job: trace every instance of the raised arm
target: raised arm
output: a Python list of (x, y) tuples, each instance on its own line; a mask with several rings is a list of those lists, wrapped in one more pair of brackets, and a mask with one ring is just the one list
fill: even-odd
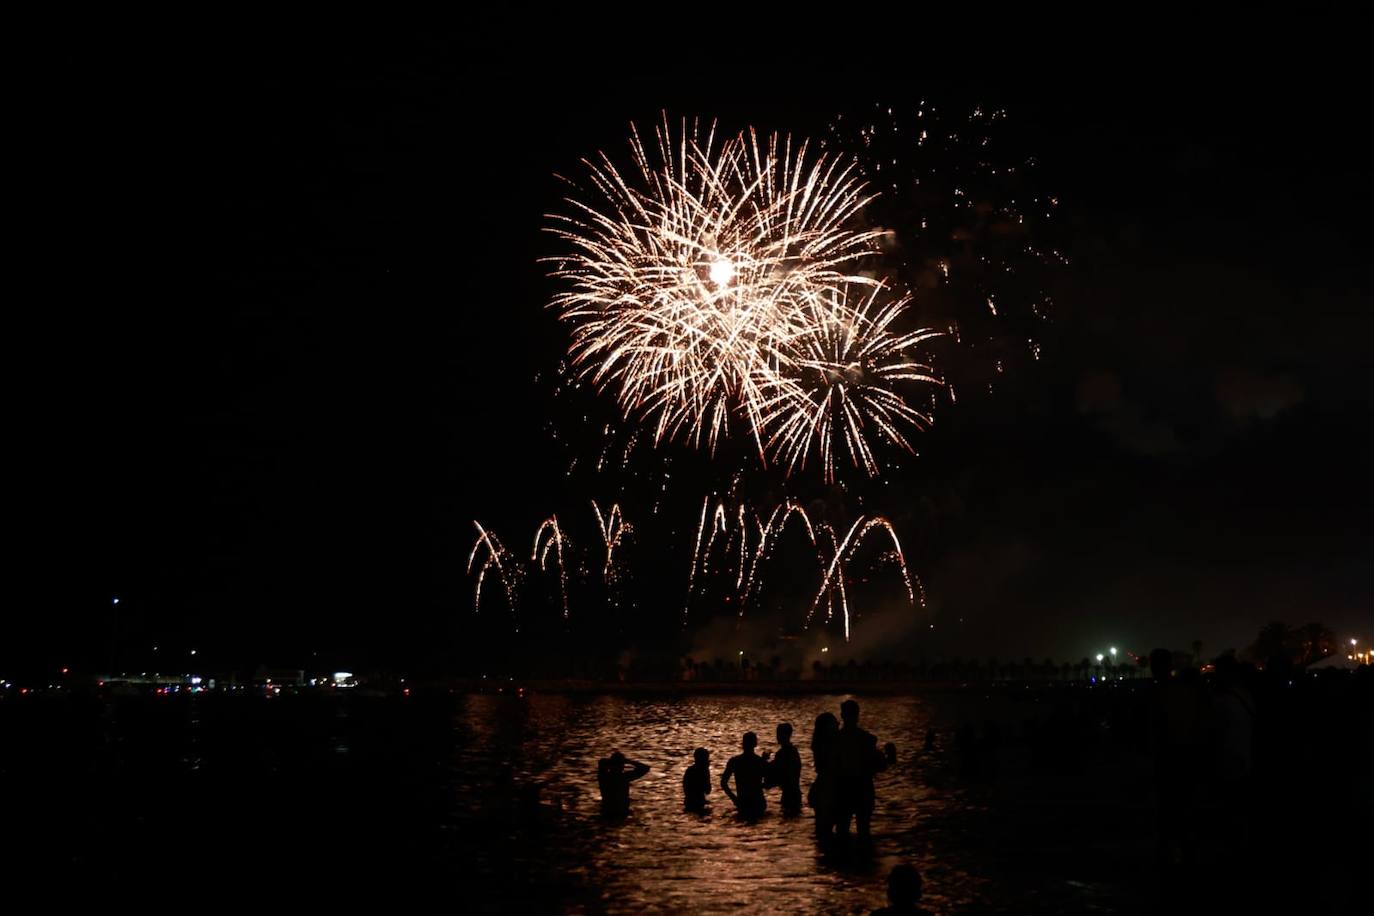
[(647, 765), (637, 761), (628, 759), (624, 762), (631, 767), (630, 772), (625, 775), (626, 781), (633, 781), (642, 777), (648, 773), (650, 769)]

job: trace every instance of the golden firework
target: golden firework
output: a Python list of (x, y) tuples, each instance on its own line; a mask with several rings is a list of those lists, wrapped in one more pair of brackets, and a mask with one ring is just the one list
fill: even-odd
[[(570, 244), (571, 253), (554, 259), (553, 274), (567, 284), (551, 303), (571, 329), (570, 359), (577, 378), (612, 393), (625, 416), (649, 423), (656, 443), (676, 438), (711, 451), (736, 423), (750, 434), (761, 459), (801, 468), (812, 451), (819, 451), (827, 479), (833, 478), (833, 447), (819, 437), (839, 437), (856, 465), (875, 475), (878, 468), (867, 439), (872, 433), (910, 449), (900, 426), (927, 424), (929, 417), (907, 406), (892, 385), (899, 381), (935, 382), (935, 375), (910, 352), (934, 333), (897, 334), (889, 329), (908, 316), (910, 299), (889, 297), (884, 284), (858, 273), (860, 259), (875, 253), (884, 231), (863, 226), (860, 217), (869, 197), (853, 163), (837, 156), (809, 156), (808, 145), (776, 134), (763, 139), (751, 130), (718, 142), (714, 125), (703, 133), (695, 121), (674, 131), (666, 120), (657, 129), (652, 153), (632, 127), (633, 170), (627, 178), (605, 154), (588, 164), (591, 185), (585, 196), (567, 199), (573, 215), (554, 215), (551, 230)], [(865, 366), (865, 384), (837, 386), (832, 369)]]

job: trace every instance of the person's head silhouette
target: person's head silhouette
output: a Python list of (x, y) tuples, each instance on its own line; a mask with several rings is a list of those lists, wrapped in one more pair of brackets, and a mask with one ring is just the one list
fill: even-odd
[(777, 726), (776, 734), (779, 745), (785, 746), (790, 744), (793, 728), (790, 723), (782, 723)]
[(1172, 667), (1172, 654), (1168, 649), (1156, 648), (1149, 654), (1149, 663), (1153, 677), (1157, 680), (1168, 680)]
[(697, 765), (706, 766), (709, 761), (709, 751), (703, 747), (698, 747), (694, 753), (694, 760)]
[(1235, 686), (1238, 680), (1239, 670), (1234, 654), (1228, 653), (1219, 656), (1215, 659), (1214, 668), (1216, 682), (1221, 686), (1226, 687)]
[(757, 744), (757, 736), (753, 731), (745, 732), (742, 739), (742, 746), (745, 753), (752, 753)]
[(908, 864), (897, 864), (890, 873), (888, 881), (888, 903), (894, 908), (914, 908), (922, 895), (922, 879), (916, 868)]
[(845, 700), (841, 705), (841, 718), (844, 725), (848, 727), (852, 727), (857, 725), (859, 717), (859, 704), (853, 699)]

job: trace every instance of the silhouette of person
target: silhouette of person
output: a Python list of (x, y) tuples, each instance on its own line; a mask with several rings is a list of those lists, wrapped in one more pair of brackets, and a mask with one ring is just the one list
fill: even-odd
[(1253, 734), (1256, 715), (1256, 705), (1253, 696), (1242, 680), (1240, 668), (1234, 656), (1229, 654), (1218, 657), (1215, 662), (1215, 696), (1212, 705), (1217, 747), (1219, 772), (1225, 784), (1231, 786), (1244, 784), (1251, 774), (1254, 742)]
[(620, 751), (615, 751), (608, 757), (598, 761), (598, 782), (602, 799), (602, 814), (617, 816), (627, 814), (629, 809), (629, 784), (649, 773), (649, 767), (637, 761), (628, 759)]
[(888, 877), (888, 906), (873, 911), (872, 916), (897, 916), (897, 914), (908, 914), (908, 916), (919, 916), (928, 912), (923, 908), (919, 907), (918, 903), (922, 895), (922, 879), (916, 868), (908, 864), (900, 864), (893, 867)]
[(1233, 654), (1226, 654), (1216, 658), (1214, 679), (1215, 691), (1212, 702), (1212, 719), (1217, 766), (1215, 792), (1221, 803), (1221, 813), (1232, 825), (1232, 835), (1244, 846), (1254, 834), (1251, 824), (1253, 789), (1254, 736), (1257, 708), (1254, 697), (1244, 682), (1241, 669)]
[(847, 834), (850, 817), (854, 819), (859, 840), (866, 845), (870, 839), (870, 822), (875, 803), (874, 776), (887, 768), (895, 754), (895, 747), (889, 744), (887, 754), (878, 751), (876, 737), (859, 726), (859, 704), (850, 698), (841, 705), (842, 726), (836, 738), (835, 750), (837, 800), (837, 830), (840, 835)]
[(835, 769), (835, 747), (839, 729), (839, 722), (832, 713), (826, 712), (818, 716), (814, 725), (811, 746), (816, 777), (808, 791), (808, 803), (815, 812), (817, 839), (824, 840), (833, 835), (836, 817), (837, 793)]
[(800, 815), (802, 804), (800, 785), (801, 762), (799, 752), (790, 740), (794, 729), (790, 723), (782, 723), (777, 726), (776, 734), (779, 747), (777, 753), (767, 766), (766, 787), (778, 787), (782, 789), (781, 808), (785, 815)]
[(693, 812), (703, 812), (707, 806), (706, 796), (710, 791), (709, 751), (702, 746), (694, 751), (694, 763), (684, 771), (683, 779), (684, 809)]
[(1151, 736), (1155, 761), (1157, 819), (1157, 855), (1163, 865), (1191, 864), (1197, 840), (1194, 833), (1195, 805), (1200, 788), (1202, 763), (1205, 759), (1205, 696), (1187, 669), (1176, 679), (1171, 677), (1172, 655), (1168, 650), (1154, 649), (1150, 655), (1153, 683)]
[[(742, 753), (731, 758), (722, 774), (721, 787), (742, 815), (748, 818), (760, 817), (766, 808), (766, 801), (763, 790), (766, 762), (754, 752), (757, 745), (757, 736), (752, 732), (746, 732), (742, 738)], [(733, 792), (728, 783), (733, 774), (736, 788)]]

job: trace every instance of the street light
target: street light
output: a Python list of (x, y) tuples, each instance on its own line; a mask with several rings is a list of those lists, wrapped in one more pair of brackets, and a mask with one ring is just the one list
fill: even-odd
[(110, 635), (110, 660), (109, 665), (112, 675), (117, 668), (119, 642), (118, 644), (120, 620), (118, 607), (121, 599), (117, 596), (112, 596), (112, 623)]

